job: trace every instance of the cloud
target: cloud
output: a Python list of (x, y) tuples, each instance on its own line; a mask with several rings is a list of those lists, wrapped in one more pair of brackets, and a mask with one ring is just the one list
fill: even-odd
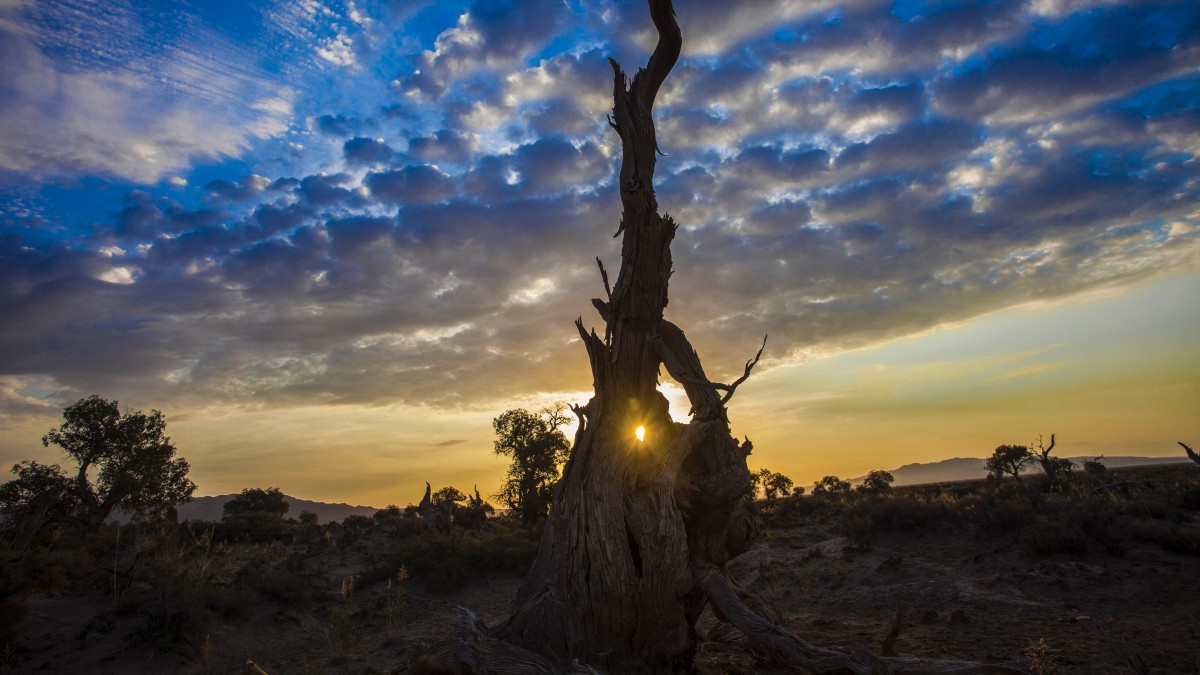
[(252, 174), (243, 177), (236, 182), (223, 179), (217, 179), (205, 184), (205, 190), (209, 198), (218, 202), (230, 202), (247, 201), (257, 197), (271, 184), (270, 180), (262, 176)]
[(391, 147), (381, 139), (375, 139), (356, 137), (345, 142), (343, 146), (343, 156), (348, 164), (369, 166), (379, 164), (384, 164), (390, 161), (394, 153)]
[(454, 193), (453, 183), (448, 175), (429, 165), (411, 165), (398, 170), (368, 174), (365, 182), (373, 196), (385, 203), (421, 205), (433, 203), (447, 199)]
[[(244, 151), (255, 134), (228, 120), (262, 119), (295, 127), (283, 154), (246, 163), (224, 178), (181, 172), (187, 186), (126, 191), (108, 211), (77, 227), (61, 218), (42, 228), (5, 215), (0, 240), (0, 378), (42, 378), (61, 399), (128, 384), (149, 399), (192, 405), (415, 404), (446, 408), (490, 408), (519, 396), (586, 390), (590, 374), (571, 321), (598, 324), (588, 300), (604, 293), (593, 260), (599, 254), (614, 276), (619, 256), (618, 138), (605, 123), (613, 79), (603, 56), (614, 52), (635, 69), (652, 40), (638, 3), (589, 0), (571, 6), (548, 1), (465, 5), (451, 26), (435, 27), (385, 55), (384, 27), (415, 17), (398, 5), (357, 21), (347, 11), (324, 23), (302, 12), (273, 19), (309, 56), (344, 32), (354, 63), (306, 65), (337, 93), (373, 91), (320, 108), (307, 98), (299, 126), (277, 104), (233, 105), (231, 118), (211, 114), (221, 91), (241, 92), (241, 101), (276, 101), (282, 78), (255, 85), (259, 70), (178, 93), (134, 132), (128, 96), (94, 112), (100, 128), (120, 127), (108, 140), (82, 139), (66, 112), (50, 116), (37, 142), (46, 168), (114, 144), (111, 166), (132, 166), (115, 144), (142, 142), (168, 153), (138, 170), (157, 177), (210, 131), (213, 153)], [(678, 221), (668, 316), (688, 330), (714, 378), (736, 376), (764, 333), (771, 334), (764, 367), (874, 344), (1017, 304), (1200, 266), (1195, 157), (1200, 148), (1193, 10), (1175, 4), (1068, 11), (1052, 3), (920, 8), (920, 17), (890, 3), (803, 3), (775, 0), (743, 10), (707, 0), (680, 9), (689, 47), (655, 109), (660, 147), (655, 186), (660, 207)], [(153, 88), (122, 67), (145, 57), (131, 45), (101, 74), (80, 70), (96, 87)], [(46, 56), (27, 34), (0, 47), (44, 75), (60, 72), (61, 55)], [(157, 135), (155, 124), (195, 99), (196, 126), (185, 136)], [(10, 107), (48, 106), (14, 66)], [(4, 188), (27, 196), (38, 181), (13, 179)], [(79, 159), (76, 170), (101, 170)]]
[(287, 128), (296, 91), (257, 67), (252, 53), (221, 35), (205, 30), (178, 42), (145, 33), (138, 16), (116, 6), (46, 5), (2, 9), (4, 21), (0, 21), (0, 80), (6, 83), (0, 102), (0, 114), (7, 120), (0, 134), (0, 167), (41, 175), (101, 174), (150, 184), (188, 166), (195, 159), (241, 154), (257, 142), (282, 134)]

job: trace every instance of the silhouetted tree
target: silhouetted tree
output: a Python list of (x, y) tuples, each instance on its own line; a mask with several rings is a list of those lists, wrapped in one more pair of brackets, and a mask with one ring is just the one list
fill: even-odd
[(849, 481), (843, 480), (835, 476), (831, 475), (825, 477), (814, 483), (814, 487), (812, 493), (815, 496), (836, 496), (846, 494), (850, 492), (852, 487)]
[(185, 459), (175, 456), (176, 449), (165, 433), (165, 419), (160, 411), (154, 410), (148, 415), (139, 411), (119, 412), (118, 403), (93, 395), (63, 409), (64, 422), (59, 428), (50, 430), (42, 439), (44, 446), (53, 444), (62, 448), (78, 467), (72, 483), (72, 492), (86, 521), (98, 525), (117, 508), (136, 519), (159, 517), (172, 507), (189, 500), (196, 486), (186, 476), (190, 467)]
[[(540, 540), (537, 557), (516, 596), (509, 620), (491, 631), (468, 615), (456, 638), (439, 643), (412, 663), (413, 672), (482, 673), (511, 672), (548, 673), (578, 672), (645, 673), (692, 672), (698, 639), (696, 623), (705, 609), (737, 628), (754, 649), (790, 671), (888, 673), (888, 665), (863, 649), (850, 655), (811, 645), (778, 626), (731, 577), (726, 563), (750, 548), (756, 531), (745, 497), (751, 482), (746, 459), (753, 446), (732, 437), (726, 405), (761, 357), (762, 348), (733, 383), (712, 382), (683, 330), (664, 317), (672, 264), (670, 246), (678, 226), (670, 217), (659, 215), (653, 180), (658, 151), (652, 110), (658, 91), (679, 58), (683, 41), (670, 0), (647, 1), (659, 40), (646, 66), (630, 80), (614, 60), (612, 126), (620, 137), (623, 155), (617, 184), (621, 199), (621, 265), (615, 284), (609, 285), (607, 271), (599, 265), (606, 296), (592, 301), (604, 325), (603, 331), (587, 330), (581, 317), (575, 323), (592, 370), (594, 394), (586, 405), (572, 407), (580, 424)], [(663, 369), (683, 387), (691, 404), (692, 420), (680, 425), (671, 418), (667, 399), (657, 388)]]
[(986, 466), (989, 478), (1000, 480), (1007, 475), (1017, 478), (1024, 466), (1034, 458), (1028, 447), (1023, 445), (1001, 445), (996, 448), (991, 457), (986, 460)]
[(72, 481), (64, 474), (58, 465), (46, 465), (33, 461), (24, 461), (12, 466), (12, 472), (18, 477), (0, 486), (0, 514), (3, 518), (0, 529), (7, 530), (9, 535), (1, 548), (8, 548), (15, 558), (19, 558), (33, 541), (45, 523), (74, 519), (79, 503), (72, 495)]
[(1104, 475), (1107, 471), (1107, 467), (1099, 460), (1103, 459), (1103, 454), (1090, 460), (1084, 460), (1082, 467), (1085, 473), (1093, 475)]
[(223, 505), (221, 536), (233, 539), (248, 539), (262, 542), (280, 539), (288, 533), (289, 527), (284, 518), (290, 508), (285, 496), (279, 488), (248, 488), (232, 498)]
[(482, 499), (476, 485), (473, 495), (466, 495), (467, 504), (456, 508), (454, 514), (454, 524), (467, 529), (476, 529), (483, 526), (487, 520), (496, 511), (492, 505)]
[(444, 504), (442, 503), (456, 504), (467, 500), (467, 495), (453, 486), (446, 486), (433, 493), (431, 499), (434, 504)]
[(1055, 435), (1052, 433), (1049, 447), (1045, 446), (1042, 437), (1039, 436), (1036, 449), (1029, 452), (1033, 460), (1037, 461), (1052, 486), (1061, 486), (1062, 482), (1073, 470), (1074, 466), (1068, 459), (1059, 457), (1051, 457), (1050, 453), (1055, 448)]
[(317, 514), (303, 509), (298, 516), (298, 523), (303, 526), (316, 526), (319, 522), (319, 518)]
[(792, 480), (783, 474), (763, 468), (756, 475), (757, 479), (757, 484), (762, 487), (766, 499), (772, 500), (778, 497), (787, 496), (791, 491), (794, 484)]
[(247, 488), (224, 504), (223, 509), (223, 519), (235, 518), (251, 514), (275, 518), (282, 520), (287, 513), (290, 507), (281, 489), (276, 487), (264, 488)]
[(866, 476), (862, 484), (858, 486), (858, 491), (869, 493), (879, 493), (889, 491), (894, 481), (894, 477), (890, 472), (883, 470), (872, 470)]
[(546, 515), (553, 497), (553, 489), (559, 478), (559, 467), (567, 458), (571, 445), (560, 429), (568, 422), (564, 407), (557, 406), (532, 413), (523, 409), (509, 410), (493, 420), (493, 424), (497, 437), (494, 447), (495, 453), (510, 457), (512, 461), (506, 478), (497, 496), (501, 502), (518, 514), (523, 522), (532, 523)]
[[(11, 471), (17, 478), (0, 485), (0, 515), (4, 516), (6, 523), (13, 524), (26, 516), (34, 504), (39, 501), (50, 503), (55, 514), (66, 516), (73, 512), (75, 504), (72, 499), (72, 482), (57, 464), (45, 465), (29, 459), (14, 465)], [(53, 514), (46, 513), (47, 518)]]

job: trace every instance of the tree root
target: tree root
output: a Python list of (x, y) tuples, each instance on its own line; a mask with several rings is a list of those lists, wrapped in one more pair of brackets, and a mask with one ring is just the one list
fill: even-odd
[[(889, 656), (880, 657), (862, 649), (848, 654), (813, 645), (766, 619), (750, 607), (737, 585), (716, 565), (708, 565), (697, 580), (722, 618), (743, 634), (750, 646), (764, 653), (774, 665), (797, 672), (819, 674), (886, 675), (954, 675), (1003, 674), (1026, 675), (1027, 671), (1013, 665)], [(505, 642), (478, 620), (471, 611), (460, 607), (462, 615), (455, 637), (440, 641), (413, 658), (407, 669), (414, 675), (603, 675), (602, 671), (576, 660), (567, 665), (557, 665), (540, 655)]]

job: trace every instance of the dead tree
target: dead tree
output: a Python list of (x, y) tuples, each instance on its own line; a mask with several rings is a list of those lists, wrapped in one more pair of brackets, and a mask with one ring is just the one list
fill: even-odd
[(1102, 475), (1107, 473), (1107, 468), (1101, 461), (1104, 456), (1102, 454), (1090, 460), (1085, 460), (1082, 465), (1085, 473), (1093, 475)]
[(1039, 436), (1036, 448), (1031, 448), (1031, 453), (1040, 465), (1052, 486), (1058, 486), (1072, 470), (1074, 466), (1068, 459), (1049, 456), (1055, 445), (1055, 435), (1052, 433), (1049, 447), (1045, 446), (1043, 439)]
[(1198, 454), (1188, 445), (1182, 442), (1177, 443), (1182, 447), (1183, 447), (1188, 457), (1194, 461), (1195, 463), (1200, 464), (1200, 454)]
[[(621, 266), (614, 285), (598, 259), (605, 296), (592, 302), (605, 326), (602, 332), (587, 329), (581, 317), (575, 322), (592, 367), (594, 394), (586, 405), (572, 408), (580, 420), (572, 451), (556, 491), (537, 556), (517, 595), (510, 619), (492, 630), (482, 625), (468, 611), (457, 638), (438, 644), (413, 662), (411, 672), (570, 672), (658, 673), (691, 671), (698, 638), (694, 624), (707, 604), (717, 616), (740, 630), (758, 652), (789, 668), (815, 672), (979, 672), (979, 664), (941, 663), (895, 658), (885, 660), (865, 652), (846, 654), (813, 646), (783, 629), (755, 608), (762, 606), (732, 579), (725, 565), (749, 547), (755, 533), (744, 498), (752, 483), (746, 460), (752, 446), (732, 436), (725, 406), (761, 358), (766, 341), (736, 380), (728, 384), (711, 381), (683, 330), (663, 317), (672, 265), (670, 246), (678, 225), (659, 212), (652, 181), (658, 149), (652, 112), (657, 93), (679, 57), (682, 41), (671, 0), (647, 0), (659, 41), (647, 65), (630, 80), (614, 60), (614, 111), (608, 122), (622, 140), (619, 187), (623, 211), (616, 237), (621, 236)], [(689, 424), (674, 423), (666, 399), (657, 389), (662, 368), (685, 388), (692, 409)]]

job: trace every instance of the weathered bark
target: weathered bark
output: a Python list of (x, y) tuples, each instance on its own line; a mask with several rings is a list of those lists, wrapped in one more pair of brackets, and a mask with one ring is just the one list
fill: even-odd
[[(750, 484), (745, 459), (750, 444), (740, 444), (730, 435), (723, 404), (682, 331), (663, 319), (671, 270), (670, 245), (677, 227), (669, 217), (659, 215), (653, 185), (657, 146), (651, 109), (659, 89), (680, 54), (681, 38), (670, 0), (649, 0), (650, 13), (661, 38), (646, 68), (629, 80), (614, 60), (614, 108), (610, 123), (621, 138), (623, 152), (619, 186), (623, 209), (618, 235), (623, 235), (621, 269), (610, 292), (601, 266), (608, 298), (594, 302), (606, 326), (603, 338), (576, 322), (591, 363), (595, 394), (587, 405), (575, 410), (581, 421), (573, 451), (560, 482), (536, 562), (518, 594), (512, 619), (498, 631), (508, 641), (564, 664), (575, 658), (619, 672), (688, 670), (696, 642), (694, 626), (706, 600), (694, 577), (698, 564), (723, 564), (746, 548), (750, 533), (742, 499)], [(671, 421), (666, 399), (656, 390), (663, 362), (688, 392), (697, 418), (682, 426)], [(637, 427), (645, 428), (645, 441), (635, 439)]]
[[(660, 216), (652, 184), (657, 148), (652, 112), (655, 96), (679, 56), (682, 40), (670, 0), (647, 0), (660, 40), (646, 67), (629, 80), (614, 60), (614, 110), (609, 122), (621, 138), (621, 266), (614, 286), (600, 263), (606, 298), (592, 300), (605, 326), (603, 336), (575, 321), (592, 368), (594, 395), (586, 405), (571, 408), (580, 420), (573, 449), (558, 485), (537, 556), (518, 593), (510, 619), (490, 632), (469, 616), (458, 638), (437, 645), (413, 664), (424, 672), (569, 672), (588, 666), (615, 673), (691, 672), (697, 641), (695, 624), (706, 603), (782, 666), (814, 672), (886, 672), (903, 659), (882, 660), (864, 652), (848, 655), (812, 646), (776, 625), (727, 575), (726, 563), (748, 549), (755, 533), (745, 498), (751, 486), (746, 458), (753, 446), (732, 437), (725, 405), (759, 360), (763, 350), (746, 363), (743, 375), (729, 385), (710, 381), (683, 330), (663, 318), (672, 266), (670, 247), (677, 225), (667, 216)], [(665, 397), (656, 390), (661, 366), (684, 387), (693, 410), (689, 424), (672, 422)], [(646, 429), (643, 442), (635, 437), (637, 427)]]
[(1200, 464), (1200, 454), (1198, 454), (1188, 445), (1182, 442), (1177, 443), (1182, 447), (1183, 447), (1188, 457), (1198, 464)]

